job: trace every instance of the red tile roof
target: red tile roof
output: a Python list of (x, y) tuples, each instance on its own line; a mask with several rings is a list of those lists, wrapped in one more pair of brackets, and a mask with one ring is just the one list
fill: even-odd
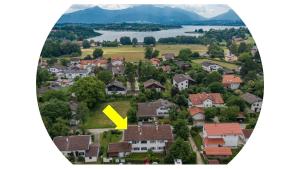
[(99, 145), (97, 144), (92, 144), (88, 147), (90, 148), (86, 151), (85, 157), (98, 157), (99, 153)]
[(232, 152), (230, 148), (226, 147), (205, 147), (204, 150), (205, 154), (211, 156), (228, 156), (232, 155)]
[(242, 83), (242, 79), (241, 81), (240, 77), (233, 75), (223, 75), (223, 79), (222, 82), (224, 85), (231, 84)]
[(243, 135), (242, 130), (239, 123), (207, 123), (205, 124), (204, 125), (204, 129), (206, 132), (208, 136), (221, 135)]
[(171, 126), (169, 125), (140, 125), (142, 126), (134, 125), (129, 125), (127, 130), (124, 131), (124, 141), (133, 141), (152, 140), (167, 140), (171, 141), (173, 140), (173, 136)]
[(197, 107), (192, 107), (188, 109), (190, 115), (193, 116), (199, 113), (204, 114), (204, 109)]
[(197, 105), (201, 104), (206, 100), (208, 99), (212, 101), (214, 105), (215, 104), (224, 104), (223, 98), (222, 97), (220, 93), (198, 93), (196, 94), (191, 94), (189, 95), (189, 99), (192, 103), (193, 105)]
[(205, 146), (214, 145), (224, 145), (225, 143), (225, 142), (223, 138), (205, 138), (204, 141)]
[(160, 60), (157, 58), (154, 58), (150, 59), (150, 60), (153, 65), (157, 65), (160, 64)]
[(219, 164), (221, 163), (217, 160), (208, 160), (208, 164)]

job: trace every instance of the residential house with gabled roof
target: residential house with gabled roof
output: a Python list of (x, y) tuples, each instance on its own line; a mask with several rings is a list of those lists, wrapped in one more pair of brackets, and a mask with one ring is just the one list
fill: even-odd
[(191, 64), (185, 61), (176, 61), (175, 64), (181, 69), (185, 70), (191, 67)]
[(223, 75), (222, 83), (225, 88), (228, 88), (232, 90), (238, 89), (240, 85), (242, 82), (241, 78), (235, 75)]
[(144, 83), (144, 88), (147, 89), (153, 89), (157, 91), (158, 92), (164, 91), (165, 89), (165, 87), (159, 82), (153, 79), (150, 79), (145, 82)]
[(203, 69), (208, 72), (218, 71), (219, 69), (223, 69), (223, 67), (215, 63), (211, 62), (204, 62), (201, 64)]
[(171, 67), (168, 65), (165, 65), (161, 66), (161, 67), (163, 71), (164, 72), (169, 73), (171, 71)]
[(169, 115), (169, 111), (172, 110), (170, 109), (176, 106), (174, 103), (170, 102), (167, 100), (160, 99), (155, 101), (150, 102), (138, 103), (138, 107), (137, 114), (138, 119), (143, 121), (154, 120), (159, 117), (165, 117)]
[(190, 75), (180, 74), (176, 74), (173, 78), (173, 86), (178, 88), (179, 91), (181, 91), (188, 88), (190, 83), (193, 82), (194, 82), (196, 81), (189, 76)]
[(241, 94), (241, 98), (245, 101), (251, 106), (251, 110), (254, 112), (260, 112), (261, 110), (262, 103), (262, 99), (259, 97), (250, 93), (246, 93), (242, 95)]
[(220, 159), (224, 159), (230, 157), (232, 154), (232, 152), (230, 148), (228, 147), (205, 147), (204, 150), (204, 154), (207, 158)]
[(172, 60), (174, 60), (175, 56), (175, 54), (173, 53), (166, 53), (162, 55), (162, 57), (163, 61)]
[(156, 58), (151, 58), (150, 61), (153, 66), (157, 68), (159, 68), (160, 64), (160, 59)]
[(127, 89), (123, 84), (123, 83), (116, 80), (113, 81), (107, 85), (106, 86), (106, 94), (111, 95), (113, 94), (124, 95), (127, 93)]
[(171, 126), (167, 124), (160, 125), (150, 124), (144, 125), (146, 124), (142, 125), (128, 125), (128, 129), (124, 131), (124, 141), (130, 143), (131, 145), (131, 152), (142, 153), (148, 152), (148, 150), (152, 150), (154, 152), (161, 152), (165, 151), (169, 144), (173, 142), (173, 135)]
[(204, 120), (205, 119), (204, 110), (203, 108), (195, 107), (192, 107), (188, 108), (188, 111), (190, 115), (194, 121)]
[(130, 154), (132, 147), (130, 143), (126, 142), (119, 142), (117, 143), (111, 143), (108, 145), (108, 149), (107, 152), (109, 157), (124, 157)]
[(243, 137), (243, 133), (241, 127), (239, 123), (205, 123), (203, 127), (203, 135), (205, 146), (212, 147), (220, 146), (229, 147), (238, 147), (241, 143), (240, 141)]
[(206, 107), (217, 107), (222, 106), (224, 105), (224, 101), (220, 93), (198, 93), (196, 94), (189, 94), (188, 103), (189, 107), (193, 107), (192, 106), (205, 108)]
[(54, 137), (53, 141), (54, 143), (57, 147), (63, 154), (64, 156), (68, 157), (73, 155), (75, 157), (81, 157), (85, 158), (86, 162), (96, 162), (99, 154), (99, 145), (96, 144), (92, 144), (92, 140), (90, 135), (75, 135), (73, 136), (60, 136)]

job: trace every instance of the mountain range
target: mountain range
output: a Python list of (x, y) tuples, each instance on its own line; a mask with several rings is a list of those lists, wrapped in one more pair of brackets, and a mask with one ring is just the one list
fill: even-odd
[(222, 21), (241, 21), (237, 14), (231, 9), (228, 11), (212, 18), (206, 18), (194, 12), (178, 8), (163, 6), (165, 7), (160, 7), (152, 5), (140, 5), (123, 9), (115, 10), (111, 10), (103, 9), (97, 6), (70, 13), (65, 13), (58, 21), (58, 23), (87, 23), (85, 24), (94, 23), (98, 24), (117, 23), (125, 22), (132, 23), (146, 23), (169, 24), (190, 24), (201, 23), (201, 21), (211, 21), (215, 20)]

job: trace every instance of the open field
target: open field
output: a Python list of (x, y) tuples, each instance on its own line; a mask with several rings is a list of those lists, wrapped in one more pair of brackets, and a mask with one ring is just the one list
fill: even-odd
[(128, 101), (118, 101), (114, 102), (109, 102), (101, 105), (96, 111), (90, 113), (92, 114), (89, 116), (84, 124), (84, 127), (87, 129), (100, 128), (111, 128), (116, 126), (111, 121), (102, 111), (108, 104), (112, 106), (113, 108), (117, 110), (120, 115), (124, 118), (126, 115), (130, 107), (130, 102)]
[[(136, 47), (130, 46), (132, 45), (126, 45), (128, 46), (112, 47), (104, 47), (102, 48), (104, 52), (104, 58), (108, 58), (114, 56), (121, 56), (125, 57), (125, 60), (129, 62), (137, 62), (140, 60), (144, 60), (144, 50), (145, 48), (140, 46)], [(181, 49), (186, 48), (190, 48), (192, 51), (197, 52), (205, 52), (207, 51), (207, 47), (202, 45), (161, 45), (159, 44), (155, 46), (155, 50), (156, 49), (160, 51), (160, 55), (166, 53), (175, 53), (177, 56), (180, 50)], [(88, 49), (82, 49), (82, 57), (84, 57), (87, 55), (92, 55), (94, 48), (90, 48)]]
[(198, 59), (192, 60), (192, 62), (197, 64), (199, 65), (206, 61), (208, 61), (221, 65), (221, 66), (226, 68), (228, 69), (232, 69), (230, 70), (238, 68), (238, 65), (231, 63), (224, 62), (210, 59), (204, 58), (202, 59)]

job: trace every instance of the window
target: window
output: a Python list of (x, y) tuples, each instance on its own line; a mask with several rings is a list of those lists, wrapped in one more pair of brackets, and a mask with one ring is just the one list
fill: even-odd
[(139, 142), (137, 141), (132, 141), (132, 144), (137, 144)]
[(144, 140), (140, 142), (142, 143), (140, 144), (146, 144), (148, 142)]
[(147, 150), (147, 147), (141, 147), (141, 150)]
[(138, 147), (133, 148), (134, 151), (139, 151), (141, 149)]
[(92, 157), (89, 157), (89, 159), (92, 159)]
[(158, 147), (159, 151), (160, 150), (164, 149), (164, 147)]
[(150, 143), (155, 143), (156, 141), (155, 140), (151, 140)]
[(149, 149), (154, 150), (155, 150), (155, 147), (152, 147)]
[(160, 140), (160, 143), (164, 143), (164, 140)]

